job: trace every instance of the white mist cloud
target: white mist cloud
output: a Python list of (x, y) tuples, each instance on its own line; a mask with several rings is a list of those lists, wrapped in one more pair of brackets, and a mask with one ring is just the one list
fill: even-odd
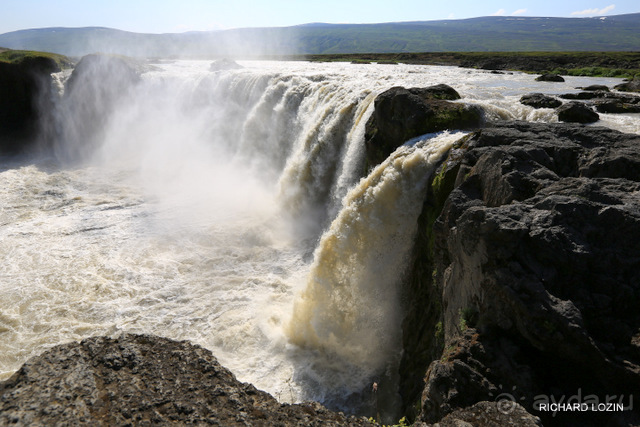
[(506, 14), (506, 10), (504, 9), (499, 9), (499, 10), (491, 15), (492, 16), (504, 16)]
[(527, 9), (519, 9), (510, 14), (513, 16), (521, 15), (527, 12)]
[(615, 4), (612, 4), (608, 6), (601, 9), (595, 8), (591, 9), (587, 9), (580, 11), (576, 11), (571, 13), (572, 16), (590, 16), (603, 15), (608, 13), (615, 9)]

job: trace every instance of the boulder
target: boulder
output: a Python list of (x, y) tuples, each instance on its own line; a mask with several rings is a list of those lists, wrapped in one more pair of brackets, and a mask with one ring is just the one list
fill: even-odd
[(238, 64), (234, 61), (226, 58), (222, 58), (211, 63), (209, 70), (213, 72), (218, 71), (227, 70), (240, 69), (245, 68)]
[(635, 113), (640, 112), (640, 96), (628, 94), (614, 93), (600, 89), (600, 86), (593, 86), (597, 91), (565, 94), (560, 95), (560, 98), (566, 99), (583, 100), (590, 100), (589, 105), (595, 106), (597, 111), (603, 113)]
[(597, 98), (601, 98), (603, 94), (602, 92), (593, 92), (583, 91), (585, 92), (572, 93), (568, 93), (559, 95), (559, 97), (563, 99), (574, 100), (589, 100)]
[(557, 108), (558, 117), (560, 121), (575, 123), (592, 123), (599, 120), (599, 115), (588, 106), (582, 103), (576, 102), (569, 102)]
[(536, 81), (553, 82), (564, 82), (565, 80), (563, 77), (557, 74), (543, 74), (535, 79)]
[(625, 92), (640, 92), (640, 77), (636, 77), (624, 83), (614, 86), (614, 89)]
[(597, 92), (599, 91), (610, 92), (609, 88), (605, 85), (590, 85), (590, 86), (578, 88), (584, 91), (592, 91)]
[(530, 106), (537, 109), (540, 108), (555, 108), (562, 105), (562, 101), (550, 96), (545, 95), (541, 93), (533, 93), (521, 96), (520, 102), (524, 105)]
[(8, 380), (0, 383), (0, 425), (167, 425), (344, 426), (362, 426), (371, 425), (366, 419), (345, 416), (328, 410), (317, 403), (291, 405), (278, 403), (272, 396), (250, 385), (239, 382), (228, 370), (221, 366), (208, 350), (185, 341), (176, 341), (148, 335), (124, 335), (118, 338), (96, 337), (73, 343), (57, 346), (30, 360)]
[(461, 97), (457, 91), (451, 87), (445, 84), (440, 84), (422, 88), (413, 88), (409, 90), (424, 99), (456, 100), (461, 99)]
[(640, 113), (640, 103), (627, 103), (614, 100), (603, 100), (595, 104), (596, 111), (602, 113), (617, 114), (621, 114)]
[[(428, 198), (421, 216), (414, 262), (409, 278), (407, 319), (404, 328), (401, 391), (413, 389), (413, 373), (419, 376), (418, 360), (422, 360), (425, 377), (421, 396), (402, 394), (408, 406), (420, 408), (419, 421), (436, 423), (452, 412), (486, 401), (499, 403), (507, 395), (546, 425), (637, 425), (640, 421), (640, 410), (632, 402), (637, 401), (640, 376), (640, 257), (637, 250), (640, 231), (640, 137), (607, 129), (562, 123), (551, 124), (516, 122), (496, 123), (458, 141), (432, 179)], [(583, 402), (613, 399), (627, 408), (617, 412), (551, 412), (540, 408), (541, 400)]]
[(375, 110), (366, 125), (365, 140), (367, 165), (371, 168), (380, 163), (398, 147), (410, 139), (425, 134), (445, 130), (477, 128), (483, 121), (483, 110), (477, 106), (460, 103), (449, 102), (448, 100), (461, 98), (456, 91), (445, 85), (437, 85), (432, 87), (422, 88), (412, 88), (394, 87), (378, 95), (375, 101)]

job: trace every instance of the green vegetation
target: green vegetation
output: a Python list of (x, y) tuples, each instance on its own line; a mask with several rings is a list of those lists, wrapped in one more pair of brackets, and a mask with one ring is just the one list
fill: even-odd
[(435, 329), (435, 331), (434, 336), (437, 342), (443, 342), (444, 336), (443, 325), (442, 321), (440, 321), (436, 324)]
[(455, 355), (458, 351), (459, 350), (456, 344), (449, 344), (444, 350), (443, 348), (442, 354), (440, 359), (443, 363), (447, 361)]
[(477, 320), (478, 314), (476, 310), (472, 308), (469, 307), (459, 310), (459, 327), (461, 331), (463, 331), (470, 327), (475, 327)]
[[(397, 424), (389, 425), (381, 425), (381, 427), (407, 427), (410, 425), (407, 420), (406, 417), (402, 417), (398, 422)], [(368, 419), (371, 423), (379, 425), (376, 420), (372, 417)]]
[(16, 64), (36, 58), (47, 58), (54, 61), (60, 69), (70, 68), (73, 66), (73, 62), (68, 58), (62, 55), (52, 53), (31, 51), (1, 49), (0, 52), (0, 62)]

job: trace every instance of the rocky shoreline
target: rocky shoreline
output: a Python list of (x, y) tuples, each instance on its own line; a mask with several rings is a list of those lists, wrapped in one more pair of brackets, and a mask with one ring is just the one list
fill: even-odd
[(358, 63), (374, 62), (391, 64), (396, 63), (457, 66), (467, 68), (474, 68), (499, 72), (510, 71), (521, 71), (535, 73), (562, 72), (563, 74), (601, 76), (606, 75), (631, 77), (636, 74), (640, 73), (640, 53), (636, 52), (425, 52), (421, 53), (393, 53), (383, 54), (379, 53), (365, 54), (308, 55), (289, 57), (285, 59), (319, 61), (342, 61)]
[[(640, 306), (640, 136), (571, 123), (484, 122), (478, 109), (449, 101), (460, 97), (442, 85), (430, 88), (394, 88), (380, 95), (366, 131), (367, 163), (371, 168), (409, 138), (444, 129), (467, 128), (477, 129), (457, 142), (432, 176), (422, 212), (406, 288), (400, 392), (404, 402), (403, 412), (414, 425), (594, 425), (640, 425)], [(206, 350), (193, 344), (144, 335), (125, 335), (116, 338), (96, 337), (56, 347), (28, 361), (14, 376), (0, 384), (0, 424), (30, 425), (35, 424), (135, 425), (150, 424), (287, 425), (368, 425), (370, 421), (333, 412), (316, 403), (285, 405), (250, 385), (240, 383)], [(580, 404), (621, 403), (620, 410), (552, 411), (548, 403), (568, 402)], [(588, 109), (608, 104), (637, 105), (635, 98), (613, 97), (600, 87)], [(98, 66), (97, 72), (109, 67), (93, 57)]]

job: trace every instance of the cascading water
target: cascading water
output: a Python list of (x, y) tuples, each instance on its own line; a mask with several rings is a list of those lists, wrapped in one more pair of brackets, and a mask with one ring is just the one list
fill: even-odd
[[(363, 133), (377, 93), (396, 85), (410, 87), (449, 83), (463, 95), (464, 101), (483, 105), (490, 117), (554, 121), (552, 110), (535, 111), (518, 103), (520, 94), (548, 89), (525, 74), (501, 76), (449, 67), (249, 62), (244, 69), (210, 72), (206, 62), (180, 61), (155, 65), (139, 78), (95, 80), (90, 72), (63, 95), (57, 105), (56, 158), (3, 159), (0, 168), (0, 322), (0, 379), (5, 379), (27, 359), (53, 345), (93, 335), (140, 332), (193, 341), (209, 349), (243, 381), (249, 381), (285, 402), (312, 398), (349, 411), (375, 407), (367, 392), (373, 380), (380, 383), (379, 391), (393, 397), (394, 364), (399, 354), (399, 286), (424, 194), (424, 185), (435, 161), (456, 138), (456, 134), (444, 134), (401, 148), (363, 179)], [(640, 133), (637, 115), (601, 115), (606, 125)], [(595, 83), (611, 85), (614, 80), (569, 78), (553, 90), (565, 91)]]
[[(355, 394), (361, 393), (365, 385), (373, 383), (372, 374), (385, 383), (384, 400), (391, 407), (400, 407), (394, 392), (393, 373), (400, 356), (401, 342), (400, 289), (408, 257), (413, 244), (418, 218), (426, 192), (426, 185), (436, 163), (461, 135), (445, 133), (399, 148), (385, 161), (359, 182), (345, 197), (339, 214), (320, 240), (304, 290), (294, 304), (293, 315), (288, 326), (288, 334), (292, 343), (315, 352), (315, 357), (334, 361), (331, 369), (324, 369), (324, 381), (336, 389)], [(326, 401), (330, 396), (311, 394), (312, 398)], [(304, 371), (297, 377), (304, 382), (308, 373)], [(323, 390), (327, 387), (309, 387), (313, 390)]]

